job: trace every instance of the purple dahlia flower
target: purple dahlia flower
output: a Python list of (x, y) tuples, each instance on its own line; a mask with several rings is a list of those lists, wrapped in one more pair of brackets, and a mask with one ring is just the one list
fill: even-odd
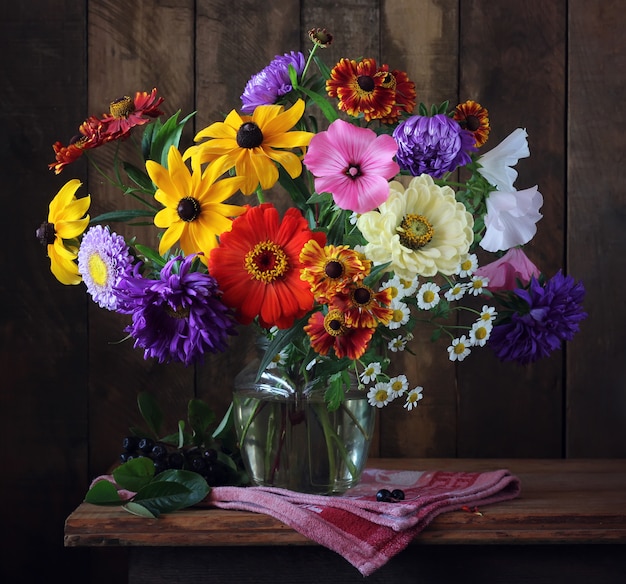
[(242, 113), (251, 114), (257, 106), (275, 104), (279, 98), (289, 93), (292, 89), (291, 81), (289, 75), (289, 65), (293, 65), (298, 75), (302, 75), (305, 65), (305, 58), (302, 53), (292, 51), (281, 56), (277, 55), (271, 63), (258, 73), (252, 76), (248, 82), (241, 97), (242, 103)]
[(181, 255), (173, 258), (162, 268), (159, 281), (139, 276), (123, 279), (117, 287), (120, 304), (118, 311), (132, 315), (132, 324), (125, 329), (135, 340), (135, 347), (144, 348), (144, 358), (156, 358), (160, 362), (180, 361), (188, 365), (198, 360), (207, 352), (220, 352), (226, 350), (228, 334), (236, 334), (232, 312), (221, 302), (216, 280), (208, 274), (190, 270), (196, 255), (191, 255), (183, 259)]
[(439, 114), (432, 116), (425, 116), (415, 115), (400, 123), (393, 132), (393, 136), (399, 146), (396, 158), (402, 170), (407, 170), (414, 176), (428, 174), (434, 178), (440, 178), (448, 172), (454, 171), (458, 166), (465, 165), (471, 161), (470, 152), (477, 151), (474, 145), (475, 139), (471, 132), (463, 129), (458, 123), (444, 114)]
[(582, 305), (586, 293), (582, 282), (575, 282), (571, 276), (564, 276), (560, 271), (542, 286), (538, 279), (532, 278), (528, 289), (515, 289), (514, 294), (526, 304), (524, 311), (514, 312), (506, 323), (495, 326), (488, 342), (501, 361), (516, 361), (522, 364), (527, 364), (547, 356), (553, 351), (560, 348), (563, 341), (570, 341), (579, 330), (579, 322), (587, 317)]

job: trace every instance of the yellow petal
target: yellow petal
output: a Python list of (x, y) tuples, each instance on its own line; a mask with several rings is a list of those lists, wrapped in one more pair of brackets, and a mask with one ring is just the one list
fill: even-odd
[(54, 223), (58, 216), (62, 213), (66, 206), (70, 204), (77, 190), (83, 184), (77, 179), (71, 179), (60, 189), (50, 203), (49, 208), (49, 222)]
[(156, 227), (161, 228), (167, 228), (175, 222), (180, 220), (178, 213), (176, 208), (170, 207), (166, 207), (158, 212), (155, 216), (153, 221)]
[(302, 164), (299, 157), (290, 152), (274, 150), (270, 150), (267, 155), (273, 160), (277, 162), (287, 171), (291, 178), (295, 178), (301, 174), (302, 170)]
[(79, 236), (87, 229), (89, 222), (89, 217), (85, 217), (84, 219), (72, 221), (60, 221), (55, 224), (55, 232), (58, 237), (64, 239), (71, 239)]
[(75, 285), (80, 283), (82, 279), (78, 271), (78, 266), (74, 260), (77, 255), (69, 253), (72, 260), (68, 258), (66, 249), (60, 243), (56, 243), (48, 246), (48, 254), (51, 261), (51, 271), (58, 281), (66, 285)]
[(162, 235), (159, 245), (159, 253), (162, 255), (176, 244), (184, 231), (185, 223), (181, 219), (171, 224), (169, 228)]
[(250, 161), (254, 168), (254, 172), (257, 177), (262, 189), (266, 190), (274, 186), (278, 180), (279, 174), (276, 165), (264, 154), (262, 155), (253, 155), (250, 157)]
[(264, 126), (260, 126), (264, 136), (264, 139), (269, 139), (270, 137), (285, 133), (295, 126), (304, 113), (305, 105), (303, 100), (299, 99), (292, 107), (276, 116), (267, 122)]

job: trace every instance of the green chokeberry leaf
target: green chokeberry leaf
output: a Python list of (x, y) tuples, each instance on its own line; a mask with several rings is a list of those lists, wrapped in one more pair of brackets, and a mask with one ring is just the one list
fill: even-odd
[(122, 488), (130, 491), (137, 492), (151, 482), (154, 477), (154, 463), (149, 457), (139, 457), (128, 461), (116, 468), (113, 472), (113, 476), (116, 483)]
[(120, 497), (114, 484), (107, 480), (99, 480), (90, 488), (86, 494), (85, 499), (86, 502), (98, 505), (120, 505), (124, 502)]
[(163, 414), (154, 396), (148, 392), (140, 392), (137, 398), (138, 407), (141, 414), (147, 424), (155, 439), (158, 439), (163, 421)]

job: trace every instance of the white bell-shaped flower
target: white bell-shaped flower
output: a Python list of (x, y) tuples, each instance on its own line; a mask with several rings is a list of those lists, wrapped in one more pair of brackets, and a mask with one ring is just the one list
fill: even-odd
[(491, 150), (479, 157), (478, 162), (480, 165), (478, 172), (492, 185), (498, 190), (510, 192), (514, 190), (513, 184), (518, 176), (517, 171), (511, 167), (516, 165), (520, 158), (524, 158), (530, 156), (526, 129), (518, 128)]
[(505, 251), (513, 247), (526, 244), (533, 238), (536, 232), (536, 222), (543, 217), (539, 210), (543, 203), (543, 198), (536, 186), (520, 191), (492, 191), (486, 201), (487, 213), (484, 218), (486, 230), (479, 246), (490, 252)]

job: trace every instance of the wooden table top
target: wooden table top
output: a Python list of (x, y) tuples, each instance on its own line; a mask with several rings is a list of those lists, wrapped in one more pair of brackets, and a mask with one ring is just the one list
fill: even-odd
[[(482, 544), (505, 543), (525, 544), (582, 543), (626, 543), (626, 459), (531, 459), (371, 459), (368, 465), (373, 468), (420, 470), (485, 471), (505, 468), (521, 479), (522, 491), (520, 498), (486, 506), (478, 514), (466, 511), (447, 512), (440, 515), (414, 540), (413, 544)], [(118, 507), (106, 507), (82, 503), (65, 521), (65, 546), (244, 546), (267, 545), (318, 545), (271, 516), (249, 512), (202, 508), (186, 509), (154, 519), (137, 517)]]

